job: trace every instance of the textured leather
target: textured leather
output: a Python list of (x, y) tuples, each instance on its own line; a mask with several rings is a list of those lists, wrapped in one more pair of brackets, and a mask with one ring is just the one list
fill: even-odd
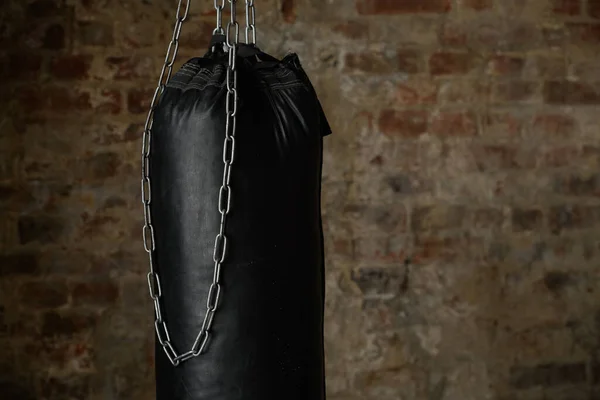
[[(323, 339), (324, 265), (320, 198), (323, 137), (331, 132), (315, 92), (294, 53), (279, 61), (253, 47), (242, 46), (237, 60), (239, 97), (236, 140), (236, 154), (231, 180), (233, 198), (227, 226), (228, 255), (222, 270), (223, 291), (207, 353), (173, 367), (158, 343), (156, 349), (157, 400), (321, 400), (325, 398)], [(152, 216), (156, 234), (156, 262), (163, 289), (163, 310), (175, 348), (181, 353), (190, 349), (199, 331), (206, 309), (206, 300), (213, 273), (213, 244), (219, 229), (218, 192), (222, 179), (227, 55), (218, 50), (190, 60), (171, 78), (156, 111), (151, 144)]]

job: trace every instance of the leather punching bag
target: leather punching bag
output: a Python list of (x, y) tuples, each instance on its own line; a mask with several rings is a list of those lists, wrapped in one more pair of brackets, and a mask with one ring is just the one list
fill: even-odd
[[(323, 332), (324, 282), (324, 261), (320, 198), (323, 137), (331, 131), (315, 92), (296, 55), (290, 54), (280, 60), (267, 55), (253, 45), (238, 44), (235, 57), (237, 93), (234, 160), (229, 180), (230, 204), (224, 204), (222, 190), (224, 163), (234, 141), (224, 143), (228, 110), (228, 71), (230, 61), (224, 37), (214, 36), (211, 49), (204, 56), (189, 60), (168, 81), (154, 109), (143, 180), (151, 181), (151, 201), (143, 201), (148, 204), (145, 237), (152, 236), (150, 247), (152, 270), (149, 281), (157, 310), (156, 369), (157, 400), (323, 400), (325, 395)], [(215, 237), (221, 229), (221, 212), (228, 209), (224, 230), (226, 253), (215, 285)], [(202, 334), (208, 303), (210, 312), (210, 330)], [(218, 241), (217, 255), (223, 250), (224, 240)]]

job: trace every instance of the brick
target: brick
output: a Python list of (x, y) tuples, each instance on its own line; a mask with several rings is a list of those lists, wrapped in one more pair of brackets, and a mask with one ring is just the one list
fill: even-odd
[(535, 157), (533, 157), (526, 151), (514, 145), (494, 144), (481, 144), (472, 146), (472, 153), (479, 171), (491, 171), (515, 169), (530, 169), (535, 167)]
[(406, 268), (400, 267), (370, 267), (366, 268), (359, 268), (351, 271), (351, 279), (359, 288), (365, 296), (392, 294), (396, 295), (405, 291), (405, 284), (407, 277), (407, 273)]
[(600, 94), (597, 88), (593, 85), (581, 82), (561, 81), (551, 81), (544, 84), (544, 96), (545, 102), (549, 104), (568, 105), (595, 105), (600, 104)]
[(573, 196), (581, 196), (600, 197), (600, 174), (595, 174), (590, 176), (579, 176), (575, 175), (564, 178), (562, 177), (558, 178), (555, 183), (555, 191), (558, 193)]
[(380, 131), (388, 136), (411, 137), (417, 137), (427, 132), (428, 124), (426, 111), (414, 110), (392, 110), (388, 109), (381, 112), (378, 122)]
[(64, 282), (52, 281), (43, 281), (39, 282), (29, 282), (24, 284), (19, 288), (20, 304), (31, 307), (38, 308), (56, 308), (64, 305), (68, 303), (68, 293), (67, 288)]
[(396, 68), (393, 57), (391, 55), (377, 51), (368, 51), (370, 52), (352, 53), (345, 54), (344, 65), (344, 72), (356, 72), (372, 74), (386, 74), (394, 72)]
[(494, 84), (492, 97), (493, 101), (501, 103), (530, 102), (534, 101), (539, 87), (537, 83), (519, 80), (511, 80), (509, 81), (498, 82)]
[(113, 26), (112, 24), (98, 21), (83, 21), (78, 23), (78, 38), (83, 45), (96, 46), (109, 46), (114, 45), (114, 37)]
[(99, 152), (101, 153), (91, 154), (83, 160), (84, 165), (82, 167), (83, 176), (88, 180), (98, 180), (102, 181), (116, 176), (121, 165), (122, 165), (122, 161), (117, 153), (113, 152)]
[(91, 380), (90, 376), (82, 375), (75, 375), (69, 377), (61, 378), (55, 377), (43, 378), (39, 384), (40, 392), (44, 399), (80, 399), (89, 398), (91, 391)]
[(149, 78), (155, 75), (154, 60), (148, 56), (125, 56), (121, 57), (108, 57), (106, 60), (106, 64), (110, 70), (114, 72), (112, 78), (118, 80), (130, 80), (142, 78)]
[(37, 114), (47, 112), (51, 112), (58, 116), (67, 115), (75, 111), (82, 111), (91, 109), (90, 97), (89, 93), (82, 92), (78, 90), (54, 86), (52, 87), (39, 88), (27, 87), (21, 88), (17, 94), (22, 109), (33, 114)]
[(567, 146), (562, 146), (545, 149), (542, 154), (542, 158), (540, 162), (542, 167), (548, 167), (552, 168), (565, 167), (573, 164), (574, 160), (578, 160), (581, 155), (581, 151), (579, 147), (571, 145), (565, 145)]
[(119, 295), (119, 288), (114, 282), (108, 281), (94, 281), (92, 282), (81, 282), (74, 285), (71, 292), (73, 304), (75, 306), (85, 306), (89, 305), (96, 306), (109, 306), (115, 303)]
[(514, 112), (497, 110), (491, 110), (483, 115), (481, 119), (482, 123), (482, 135), (488, 137), (501, 137), (505, 136), (510, 137), (517, 137), (522, 131), (524, 124), (524, 117)]
[(468, 220), (470, 226), (474, 229), (498, 229), (502, 228), (505, 219), (503, 210), (496, 208), (478, 208), (469, 211), (470, 216)]
[(596, 0), (588, 0), (588, 10), (589, 16), (598, 19), (600, 19), (600, 1)]
[(582, 383), (586, 381), (586, 365), (583, 363), (569, 363), (561, 364), (555, 363), (532, 366), (522, 366), (510, 368), (510, 381), (512, 386), (521, 389), (531, 388), (537, 386), (548, 387), (567, 384)]
[(582, 23), (566, 23), (567, 30), (572, 43), (578, 43), (582, 45), (592, 45), (597, 46), (600, 42), (600, 24)]
[(475, 115), (469, 111), (438, 111), (432, 115), (430, 133), (434, 135), (445, 137), (449, 136), (452, 137), (475, 136), (478, 132), (477, 120)]
[(62, 15), (62, 8), (58, 5), (56, 1), (52, 0), (37, 0), (27, 5), (27, 15), (32, 18), (44, 18), (58, 16)]
[(434, 206), (421, 206), (414, 209), (412, 213), (411, 222), (411, 228), (413, 232), (424, 232), (448, 230), (461, 228), (466, 217), (466, 210), (463, 206), (450, 205), (452, 206), (440, 205)]
[(504, 55), (494, 55), (489, 61), (487, 67), (487, 73), (494, 76), (499, 76), (516, 75), (520, 74), (523, 70), (525, 63), (525, 59), (521, 57)]
[(553, 233), (558, 234), (564, 230), (579, 229), (583, 229), (590, 228), (597, 225), (600, 220), (600, 207), (575, 205), (563, 205), (561, 206), (555, 206), (550, 208), (548, 217), (550, 229)]
[(476, 104), (489, 103), (490, 91), (490, 87), (488, 82), (482, 80), (460, 79), (453, 79), (441, 82), (438, 95), (438, 102), (441, 104), (447, 104), (451, 106), (454, 106), (458, 104)]
[(544, 222), (544, 218), (543, 214), (541, 210), (533, 209), (522, 209), (518, 208), (512, 210), (512, 226), (514, 232), (520, 232), (537, 231), (543, 228)]
[(579, 15), (581, 12), (581, 0), (552, 0), (553, 6), (552, 4), (553, 9), (552, 9), (555, 14), (566, 15)]
[(550, 271), (545, 274), (543, 280), (545, 285), (547, 289), (553, 292), (559, 292), (567, 286), (572, 283), (572, 279), (571, 275), (567, 272), (561, 271)]
[(45, 215), (24, 215), (18, 218), (18, 230), (20, 242), (22, 244), (27, 244), (32, 242), (47, 243), (53, 243), (57, 241), (66, 229), (64, 222), (57, 217)]
[(41, 72), (42, 60), (43, 60), (41, 55), (37, 54), (22, 52), (17, 53), (13, 53), (8, 56), (7, 66), (7, 70), (5, 74), (5, 79), (18, 80), (33, 80), (37, 78)]
[(33, 275), (39, 272), (39, 261), (37, 253), (33, 252), (26, 252), (22, 252), (7, 254), (0, 254), (0, 277), (5, 276), (22, 276)]
[(405, 207), (399, 206), (392, 208), (385, 206), (353, 204), (345, 206), (343, 210), (343, 216), (349, 221), (351, 228), (358, 232), (379, 232), (396, 233), (406, 231), (406, 227), (407, 215)]
[(532, 133), (538, 135), (550, 138), (559, 138), (563, 139), (576, 137), (579, 132), (579, 125), (576, 119), (566, 114), (560, 113), (544, 113), (535, 116), (532, 125)]
[(360, 39), (368, 37), (368, 25), (362, 22), (356, 21), (345, 21), (347, 22), (340, 23), (334, 26), (333, 29), (334, 32), (339, 33), (349, 39)]
[(398, 50), (397, 56), (398, 64), (398, 72), (410, 74), (414, 74), (423, 71), (421, 56), (417, 51), (411, 50), (404, 50), (400, 49), (402, 50)]
[(493, 4), (492, 0), (459, 0), (459, 7), (473, 10), (480, 11), (492, 8)]
[(364, 15), (406, 14), (419, 13), (444, 13), (449, 11), (451, 7), (450, 0), (404, 0), (400, 1), (392, 0), (357, 0), (356, 5), (358, 13)]
[(415, 264), (428, 263), (436, 261), (451, 262), (457, 260), (462, 256), (466, 256), (470, 255), (472, 248), (471, 238), (464, 235), (441, 235), (432, 233), (427, 235), (419, 235), (416, 239), (415, 244), (415, 248), (412, 259)]
[(433, 184), (429, 181), (418, 177), (414, 175), (394, 174), (395, 175), (388, 176), (384, 179), (384, 183), (391, 189), (394, 194), (402, 194), (406, 195), (411, 194), (416, 194), (430, 192), (432, 189)]
[(95, 97), (92, 97), (92, 107), (95, 113), (100, 114), (109, 114), (114, 115), (119, 114), (122, 110), (122, 103), (123, 101), (121, 92), (117, 89), (100, 89), (100, 91), (93, 93)]
[(71, 55), (55, 57), (51, 62), (50, 67), (51, 74), (56, 78), (60, 79), (71, 80), (84, 79), (88, 78), (89, 72), (93, 57), (90, 55), (81, 54), (79, 55)]
[(431, 105), (437, 103), (438, 84), (427, 78), (412, 78), (397, 84), (394, 94), (395, 95), (394, 99), (396, 104), (401, 105)]
[(446, 75), (464, 75), (471, 71), (475, 65), (475, 59), (470, 53), (454, 52), (438, 52), (433, 54), (432, 54), (429, 60), (429, 65), (430, 73), (435, 76)]
[(296, 15), (296, 9), (295, 0), (282, 0), (281, 5), (281, 12), (284, 22), (292, 24), (296, 21), (297, 16)]
[(65, 30), (63, 26), (59, 24), (52, 24), (45, 29), (44, 34), (42, 38), (42, 43), (41, 47), (45, 49), (52, 50), (59, 50), (64, 48), (66, 43), (66, 35)]
[(89, 331), (94, 328), (94, 327), (98, 318), (93, 314), (71, 311), (67, 312), (50, 311), (43, 314), (42, 319), (41, 335), (49, 337), (60, 336), (72, 336), (84, 332)]
[(446, 47), (464, 47), (467, 43), (468, 35), (466, 31), (465, 24), (456, 22), (453, 23), (450, 22), (443, 24), (439, 30), (438, 37), (440, 44)]
[(128, 94), (127, 100), (128, 108), (129, 112), (133, 114), (139, 114), (148, 113), (150, 105), (155, 90), (147, 89), (131, 89)]

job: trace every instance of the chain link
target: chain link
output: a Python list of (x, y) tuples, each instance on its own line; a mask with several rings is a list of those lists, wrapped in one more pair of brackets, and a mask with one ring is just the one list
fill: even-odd
[(255, 14), (255, 9), (254, 0), (245, 0), (246, 14), (246, 22), (245, 35), (247, 44), (256, 45), (256, 37)]
[(214, 269), (212, 282), (209, 288), (206, 304), (206, 313), (200, 330), (191, 349), (187, 353), (179, 354), (173, 346), (168, 328), (162, 314), (160, 301), (163, 295), (160, 278), (155, 269), (154, 256), (156, 245), (154, 228), (152, 224), (150, 205), (152, 201), (150, 171), (150, 145), (154, 114), (160, 98), (170, 78), (179, 47), (179, 39), (183, 23), (188, 17), (191, 0), (179, 0), (175, 25), (172, 38), (169, 44), (157, 87), (154, 93), (145, 125), (142, 143), (142, 174), (141, 187), (144, 216), (143, 237), (144, 248), (148, 254), (150, 269), (147, 275), (149, 293), (154, 305), (155, 315), (155, 329), (157, 338), (169, 360), (175, 366), (205, 352), (211, 336), (211, 330), (221, 295), (221, 266), (225, 259), (227, 250), (227, 237), (225, 233), (226, 221), (231, 208), (232, 190), (230, 185), (231, 171), (234, 160), (237, 105), (237, 78), (236, 59), (239, 40), (239, 25), (236, 19), (237, 0), (227, 0), (230, 4), (231, 18), (225, 31), (222, 26), (222, 12), (225, 6), (225, 0), (215, 0), (214, 4), (217, 11), (217, 26), (215, 33), (226, 34), (226, 43), (228, 50), (228, 65), (226, 77), (227, 92), (226, 97), (226, 117), (223, 156), (224, 167), (222, 184), (218, 193), (218, 210), (221, 215), (219, 232), (215, 240), (213, 255)]

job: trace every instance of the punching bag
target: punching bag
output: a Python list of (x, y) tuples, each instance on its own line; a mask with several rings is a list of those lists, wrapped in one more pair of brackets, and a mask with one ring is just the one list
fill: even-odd
[(144, 136), (142, 193), (145, 219), (144, 244), (150, 256), (148, 280), (156, 314), (156, 393), (159, 400), (324, 400), (325, 394), (324, 352), (323, 346), (324, 260), (320, 197), (323, 137), (331, 131), (314, 90), (295, 53), (278, 60), (262, 51), (255, 45), (238, 43), (235, 22), (235, 0), (231, 0), (232, 20), (226, 30), (214, 34), (210, 49), (204, 56), (189, 60), (171, 76), (172, 60), (176, 55), (178, 37), (189, 6), (179, 6), (176, 28), (147, 122)]

